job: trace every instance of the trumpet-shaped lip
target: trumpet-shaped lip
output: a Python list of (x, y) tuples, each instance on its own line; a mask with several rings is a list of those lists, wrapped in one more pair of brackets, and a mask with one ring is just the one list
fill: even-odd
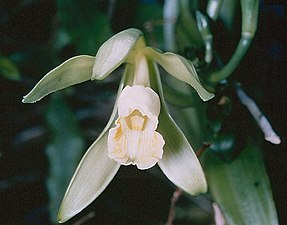
[(160, 110), (160, 101), (158, 96), (151, 88), (140, 85), (131, 86), (127, 86), (122, 92), (119, 98), (118, 105), (118, 110), (119, 118), (115, 121), (116, 127), (109, 130), (108, 147), (109, 157), (124, 165), (135, 165), (140, 169), (148, 169), (155, 165), (162, 156), (163, 152), (164, 141), (161, 135), (156, 130), (158, 122), (158, 117)]

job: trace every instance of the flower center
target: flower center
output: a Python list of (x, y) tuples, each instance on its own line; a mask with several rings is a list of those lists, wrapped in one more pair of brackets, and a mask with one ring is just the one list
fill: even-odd
[(139, 131), (143, 131), (145, 129), (147, 118), (147, 116), (143, 116), (141, 112), (138, 110), (134, 110), (129, 116), (125, 118), (128, 128), (132, 130)]

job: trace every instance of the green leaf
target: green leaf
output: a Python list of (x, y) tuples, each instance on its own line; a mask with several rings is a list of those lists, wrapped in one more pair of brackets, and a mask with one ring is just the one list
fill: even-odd
[(194, 67), (191, 62), (184, 58), (179, 55), (169, 52), (164, 53), (164, 54), (157, 51), (149, 47), (145, 47), (145, 53), (149, 58), (150, 59), (154, 60), (159, 64), (171, 75), (175, 77), (175, 78), (187, 83), (193, 87), (198, 93), (202, 100), (206, 101), (214, 97), (214, 94), (210, 93), (204, 89), (198, 78), (196, 71)]
[(137, 42), (140, 38), (142, 36), (142, 32), (139, 30), (134, 28), (130, 28), (119, 33), (113, 36), (109, 39), (101, 46), (96, 55), (95, 62), (93, 70), (92, 80), (97, 79), (101, 80), (107, 76), (114, 70), (123, 63), (128, 56), (130, 52), (135, 46)]
[(94, 61), (94, 57), (83, 55), (82, 56), (78, 56), (71, 58), (52, 70), (44, 76), (26, 96), (24, 96), (22, 102), (25, 103), (33, 103), (40, 100), (47, 95), (51, 93), (65, 88), (91, 79), (92, 69)]
[(222, 160), (216, 156), (216, 154), (209, 152), (203, 155), (203, 162), (209, 186), (210, 191), (214, 200), (218, 203), (224, 215), (228, 225), (250, 225), (277, 225), (278, 221), (269, 181), (263, 162), (260, 149), (254, 146), (250, 146), (245, 148), (237, 158), (231, 161)]
[(51, 134), (51, 138), (46, 148), (46, 153), (49, 160), (49, 175), (47, 181), (47, 187), (49, 194), (50, 219), (56, 224), (57, 213), (61, 202), (60, 201), (65, 192), (65, 190), (82, 155), (82, 151), (84, 150), (84, 142), (75, 116), (65, 102), (56, 95), (51, 101), (46, 111), (45, 109), (47, 123)]
[(3, 56), (0, 56), (0, 75), (11, 80), (19, 81), (20, 79), (20, 74), (18, 68), (7, 58)]

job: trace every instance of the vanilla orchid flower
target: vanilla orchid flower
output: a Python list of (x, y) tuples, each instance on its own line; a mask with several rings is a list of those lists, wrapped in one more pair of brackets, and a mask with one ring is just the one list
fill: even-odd
[(170, 181), (189, 194), (196, 195), (207, 191), (207, 183), (201, 166), (192, 148), (183, 133), (169, 115), (163, 94), (157, 64), (161, 65), (169, 74), (193, 87), (204, 101), (208, 100), (214, 96), (203, 88), (191, 63), (183, 57), (169, 52), (164, 53), (146, 46), (141, 30), (131, 28), (114, 35), (101, 46), (95, 57), (82, 55), (71, 58), (45, 75), (23, 99), (23, 103), (34, 103), (48, 94), (75, 84), (90, 80), (100, 80), (105, 78), (123, 63), (127, 64), (119, 88), (113, 112), (104, 130), (86, 152), (76, 170), (66, 192), (60, 208), (58, 218), (59, 222), (65, 222), (85, 208), (101, 194), (114, 177), (121, 165), (135, 165), (140, 169), (148, 169), (157, 164)]

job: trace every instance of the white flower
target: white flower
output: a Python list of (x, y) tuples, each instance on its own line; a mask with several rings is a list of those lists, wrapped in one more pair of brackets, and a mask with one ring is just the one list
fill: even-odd
[(157, 50), (146, 46), (141, 31), (131, 28), (117, 34), (104, 43), (97, 53), (96, 57), (86, 56), (78, 56), (68, 60), (50, 72), (41, 79), (28, 95), (24, 96), (23, 103), (29, 103), (36, 102), (48, 94), (66, 87), (92, 79), (102, 80), (123, 63), (127, 63), (119, 89), (113, 112), (108, 123), (103, 131), (87, 151), (78, 166), (63, 199), (58, 218), (59, 222), (65, 222), (86, 207), (101, 194), (114, 177), (121, 165), (135, 165), (140, 169), (148, 169), (157, 163), (165, 175), (176, 185), (188, 193), (194, 195), (206, 192), (207, 184), (202, 168), (192, 148), (182, 132), (169, 115), (163, 95), (157, 63), (161, 65), (167, 72), (176, 78), (192, 86), (203, 100), (208, 100), (214, 96), (203, 88), (191, 63), (181, 56), (171, 53), (162, 53)]

